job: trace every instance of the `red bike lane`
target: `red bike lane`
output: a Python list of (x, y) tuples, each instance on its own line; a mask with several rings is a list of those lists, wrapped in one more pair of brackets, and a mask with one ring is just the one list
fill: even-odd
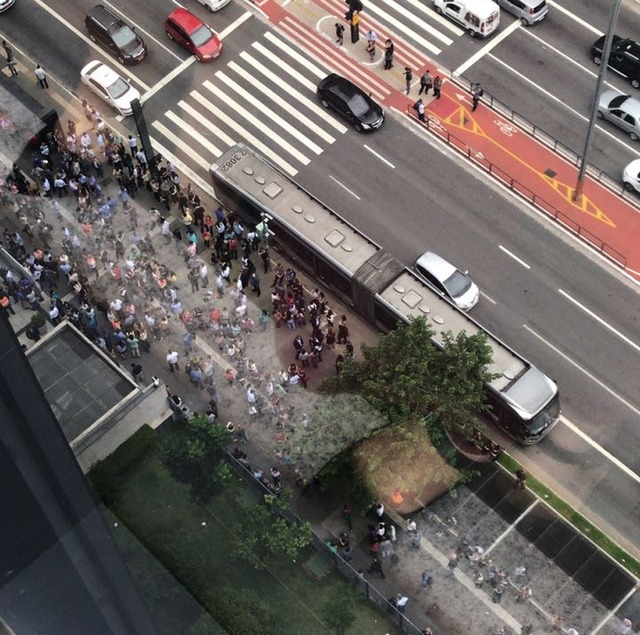
[[(399, 38), (393, 37), (398, 58), (413, 59), (414, 77), (418, 78), (426, 67), (445, 78), (440, 99), (436, 100), (431, 95), (425, 99), (428, 129), (489, 172), (496, 179), (504, 183), (636, 280), (640, 281), (640, 251), (637, 247), (640, 234), (640, 210), (601, 183), (587, 176), (580, 201), (573, 200), (578, 174), (577, 168), (560, 155), (481, 101), (476, 111), (472, 111), (471, 95)], [(336, 47), (331, 38), (318, 27), (317, 13), (291, 12), (273, 0), (264, 0), (255, 4), (282, 33), (316, 58), (371, 92), (376, 99), (410, 117), (416, 116), (412, 108), (416, 96), (406, 96), (398, 86), (393, 86), (388, 75), (381, 76), (371, 65), (358, 61), (348, 48)], [(312, 4), (334, 20), (340, 8), (335, 0), (317, 0)], [(378, 24), (362, 15), (361, 33)], [(418, 60), (422, 67), (415, 70)]]

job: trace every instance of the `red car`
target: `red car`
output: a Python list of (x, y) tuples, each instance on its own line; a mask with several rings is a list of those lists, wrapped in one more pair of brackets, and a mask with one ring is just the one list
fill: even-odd
[(165, 30), (168, 37), (178, 43), (202, 62), (209, 62), (218, 57), (222, 49), (222, 44), (215, 32), (205, 23), (186, 9), (178, 8), (169, 15), (165, 22)]

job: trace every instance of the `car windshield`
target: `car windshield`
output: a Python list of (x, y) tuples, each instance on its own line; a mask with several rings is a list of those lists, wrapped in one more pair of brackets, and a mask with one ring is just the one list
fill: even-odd
[(109, 94), (113, 99), (117, 99), (123, 96), (130, 88), (129, 84), (122, 78), (118, 77), (113, 83), (106, 87), (106, 89)]
[(445, 286), (450, 295), (454, 298), (460, 297), (462, 295), (471, 287), (471, 280), (460, 271), (456, 270), (444, 283)]
[(560, 411), (559, 399), (556, 398), (540, 413), (531, 420), (528, 427), (528, 433), (533, 436), (540, 434), (544, 429), (550, 425), (559, 417)]
[(115, 44), (120, 48), (124, 48), (132, 44), (136, 39), (136, 35), (130, 27), (124, 25), (120, 28), (112, 33), (112, 37)]
[(366, 99), (360, 94), (355, 94), (350, 97), (348, 101), (349, 107), (353, 114), (357, 116), (363, 116), (369, 111), (370, 107)]
[(213, 35), (209, 28), (203, 24), (190, 35), (191, 39), (194, 46), (199, 48), (208, 42), (212, 39)]

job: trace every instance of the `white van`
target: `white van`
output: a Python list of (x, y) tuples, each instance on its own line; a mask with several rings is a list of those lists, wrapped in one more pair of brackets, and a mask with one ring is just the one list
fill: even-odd
[(485, 38), (489, 36), (498, 28), (500, 19), (500, 6), (492, 0), (434, 0), (434, 7), (436, 12), (447, 17), (461, 26), (473, 37)]

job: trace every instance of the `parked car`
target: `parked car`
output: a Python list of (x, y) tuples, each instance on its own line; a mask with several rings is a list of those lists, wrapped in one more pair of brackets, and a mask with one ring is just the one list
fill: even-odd
[[(630, 39), (624, 39), (617, 35), (614, 35), (608, 65), (613, 71), (628, 79), (634, 88), (640, 88), (640, 44)], [(591, 56), (594, 62), (599, 65), (602, 63), (602, 57), (604, 46), (605, 36), (603, 36), (595, 42), (591, 48)]]
[(446, 297), (463, 311), (468, 311), (479, 302), (479, 289), (468, 276), (467, 272), (463, 272), (443, 258), (432, 252), (425, 252), (416, 262), (415, 267), (417, 271), (431, 288), (441, 295)]
[(123, 116), (127, 116), (132, 114), (131, 102), (135, 99), (140, 99), (140, 95), (139, 91), (131, 86), (129, 82), (108, 66), (100, 61), (94, 60), (86, 65), (81, 71), (81, 80), (86, 85), (96, 94), (113, 107)]
[(178, 8), (169, 15), (165, 22), (165, 30), (168, 38), (175, 41), (192, 54), (201, 62), (210, 62), (221, 54), (222, 44), (213, 29), (199, 18), (184, 8)]
[(601, 96), (598, 107), (598, 116), (609, 121), (629, 133), (631, 139), (635, 141), (640, 138), (640, 101), (628, 95), (621, 94), (616, 91), (611, 90), (603, 92)]
[(640, 159), (635, 159), (628, 164), (624, 169), (623, 174), (623, 182), (626, 189), (640, 193)]
[(492, 0), (433, 0), (434, 8), (437, 13), (445, 16), (465, 29), (471, 37), (486, 38), (497, 30), (500, 22), (500, 7)]
[(134, 64), (140, 62), (146, 55), (147, 49), (143, 39), (128, 25), (103, 5), (99, 4), (89, 10), (85, 17), (85, 25), (88, 31), (90, 39), (104, 48), (122, 64)]
[(0, 0), (0, 12), (2, 12), (8, 9), (15, 4), (15, 0)]
[(198, 0), (199, 3), (204, 6), (207, 10), (211, 12), (215, 12), (221, 9), (230, 3), (230, 0)]
[(497, 0), (498, 4), (504, 9), (518, 18), (524, 26), (530, 26), (539, 22), (547, 16), (549, 9), (546, 0)]
[(317, 96), (324, 107), (332, 109), (350, 122), (358, 132), (369, 131), (379, 128), (383, 125), (385, 117), (383, 109), (365, 92), (348, 79), (333, 73), (320, 81), (317, 87)]

